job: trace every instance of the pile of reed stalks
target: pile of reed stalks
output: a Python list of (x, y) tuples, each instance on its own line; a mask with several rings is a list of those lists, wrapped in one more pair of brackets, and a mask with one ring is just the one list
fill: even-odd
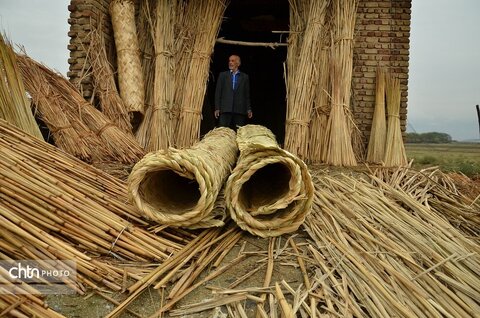
[(33, 138), (19, 131), (2, 120), (0, 124), (0, 147), (2, 154), (0, 161), (0, 205), (1, 215), (21, 227), (25, 225), (37, 228), (34, 233), (38, 235), (49, 233), (53, 240), (67, 241), (77, 249), (97, 255), (108, 255), (119, 258), (138, 261), (161, 260), (167, 258), (168, 254), (179, 249), (181, 245), (165, 236), (154, 236), (138, 226), (148, 225), (135, 212), (134, 207), (128, 203), (126, 184), (72, 157), (67, 156), (55, 147)]
[(406, 166), (408, 163), (402, 136), (400, 121), (400, 115), (399, 115), (401, 103), (401, 99), (400, 80), (393, 74), (389, 73), (386, 77), (386, 88), (387, 110), (387, 127), (386, 144), (384, 160), (385, 166), (390, 167)]
[(257, 236), (266, 237), (276, 236), (297, 230), (304, 220), (310, 209), (313, 196), (313, 186), (307, 167), (298, 157), (279, 147), (272, 132), (265, 127), (256, 125), (247, 125), (239, 128), (237, 135), (237, 141), (240, 152), (236, 167), (228, 178), (225, 189), (226, 202), (232, 218), (241, 228)]
[(337, 166), (355, 166), (357, 162), (355, 156), (352, 145), (353, 119), (350, 110), (351, 83), (353, 66), (353, 39), (357, 4), (358, 0), (333, 0), (333, 27), (332, 31), (333, 39), (330, 61), (331, 89), (331, 109), (327, 125), (327, 129), (325, 137), (325, 145), (323, 157), (323, 161), (329, 164)]
[[(108, 61), (105, 42), (103, 32), (99, 28), (95, 28), (89, 33), (90, 45), (88, 50), (87, 57), (91, 63), (95, 96), (97, 97), (100, 109), (105, 116), (125, 133), (132, 134), (132, 127), (129, 114), (122, 99), (119, 95), (116, 87), (114, 75), (112, 67)], [(103, 17), (97, 25), (101, 27)], [(125, 77), (125, 74), (120, 75)]]
[(441, 215), (443, 211), (424, 205), (413, 196), (406, 193), (396, 185), (391, 185), (373, 175), (367, 175), (371, 180), (343, 175), (334, 177), (319, 172), (314, 177), (316, 189), (313, 212), (307, 219), (305, 227), (315, 245), (316, 264), (315, 277), (320, 283), (310, 293), (323, 295), (321, 300), (324, 311), (360, 317), (382, 316), (429, 317), (472, 317), (479, 310), (480, 282), (477, 272), (480, 268), (479, 245), (462, 234)]
[[(89, 103), (85, 101), (76, 88), (65, 78), (26, 56), (17, 56), (20, 69), (24, 78), (27, 89), (33, 100), (38, 102), (41, 119), (48, 125), (54, 125), (49, 127), (54, 135), (60, 131), (72, 128), (77, 132), (78, 139), (73, 140), (81, 147), (77, 152), (72, 147), (63, 149), (70, 152), (74, 155), (78, 153), (83, 154), (82, 148), (87, 147), (94, 161), (105, 161), (116, 160), (126, 163), (135, 163), (145, 154), (133, 136), (122, 131)], [(65, 138), (71, 137), (65, 133)], [(61, 118), (61, 123), (57, 117)]]
[(33, 115), (27, 95), (24, 86), (21, 75), (16, 62), (16, 55), (10, 43), (0, 33), (0, 118), (5, 120), (38, 138), (43, 140), (43, 137)]
[(375, 163), (379, 164), (383, 162), (385, 155), (387, 128), (386, 123), (385, 100), (385, 69), (380, 67), (377, 68), (376, 81), (376, 89), (375, 106), (369, 142), (368, 146), (367, 159), (366, 157), (367, 162)]
[(216, 215), (212, 213), (219, 193), (225, 181), (236, 162), (238, 149), (235, 139), (235, 132), (228, 128), (217, 128), (208, 133), (203, 139), (192, 147), (178, 150), (173, 148), (163, 151), (151, 152), (135, 165), (128, 179), (129, 197), (141, 214), (159, 223), (176, 227), (199, 228), (216, 227), (223, 226), (226, 215)]
[(180, 148), (192, 146), (199, 139), (200, 133), (200, 124), (207, 83), (210, 64), (210, 59), (220, 28), (224, 11), (226, 8), (226, 0), (209, 1), (207, 0), (201, 0), (197, 1), (192, 1), (187, 4), (183, 28), (189, 29), (191, 34), (188, 41), (191, 41), (191, 47), (180, 63), (185, 63), (187, 72), (182, 83), (177, 82), (176, 90), (182, 88), (181, 100), (179, 100), (179, 116), (175, 134), (176, 136), (175, 145)]
[[(309, 129), (311, 114), (314, 102), (319, 74), (317, 64), (313, 63), (321, 50), (323, 28), (327, 11), (328, 1), (309, 1), (305, 8), (307, 10), (304, 14), (305, 19), (301, 42), (294, 50), (290, 50), (288, 53), (298, 54), (299, 58), (296, 62), (289, 65), (288, 76), (292, 78), (287, 81), (287, 110), (285, 142), (285, 149), (298, 156), (302, 159), (306, 159), (307, 155), (309, 138)], [(290, 6), (293, 9), (299, 7), (299, 4), (292, 0)]]
[(0, 316), (15, 317), (28, 317), (51, 318), (66, 318), (62, 315), (49, 308), (45, 302), (36, 296), (32, 295), (17, 295), (0, 293)]
[[(110, 12), (117, 56), (117, 66), (119, 87), (121, 96), (129, 113), (144, 113), (144, 82), (140, 58), (139, 46), (135, 21), (135, 5), (133, 0), (113, 0), (110, 4)], [(132, 114), (132, 117), (136, 116)]]

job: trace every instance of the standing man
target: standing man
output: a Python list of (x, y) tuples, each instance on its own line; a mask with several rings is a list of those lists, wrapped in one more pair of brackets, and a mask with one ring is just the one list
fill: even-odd
[(252, 119), (253, 115), (251, 108), (250, 99), (250, 88), (249, 77), (246, 73), (240, 72), (239, 67), (241, 63), (240, 57), (237, 55), (233, 55), (229, 57), (228, 63), (229, 71), (221, 72), (217, 81), (215, 95), (215, 118), (219, 118), (219, 126), (225, 127), (229, 127), (235, 130), (239, 126), (246, 125), (247, 117)]

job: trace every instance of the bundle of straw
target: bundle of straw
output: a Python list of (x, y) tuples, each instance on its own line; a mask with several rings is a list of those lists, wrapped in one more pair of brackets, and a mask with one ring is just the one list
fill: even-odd
[(110, 11), (117, 55), (118, 79), (121, 96), (129, 113), (144, 113), (144, 81), (142, 73), (142, 69), (139, 52), (139, 48), (135, 20), (135, 5), (133, 0), (113, 0), (110, 4)]
[(0, 118), (9, 122), (38, 138), (43, 140), (43, 137), (33, 115), (30, 107), (30, 103), (27, 97), (23, 82), (16, 61), (16, 55), (10, 43), (4, 39), (4, 35), (0, 34)]
[[(73, 85), (65, 78), (42, 65), (25, 56), (18, 56), (19, 64), (23, 73), (27, 74), (36, 68), (39, 71), (34, 74), (42, 74), (45, 80), (43, 83), (48, 86), (45, 90), (37, 90), (32, 86), (27, 89), (32, 96), (36, 94), (40, 95), (37, 99), (42, 100), (51, 101), (50, 97), (46, 99), (41, 99), (42, 95), (46, 92), (56, 97), (54, 104), (44, 105), (47, 107), (60, 107), (53, 111), (59, 112), (63, 112), (69, 119), (72, 126), (82, 137), (89, 139), (84, 143), (91, 147), (91, 150), (96, 152), (94, 159), (107, 161), (112, 159), (127, 163), (133, 163), (138, 161), (142, 157), (144, 153), (132, 135), (126, 133), (122, 131), (89, 103), (85, 101), (83, 97)], [(47, 123), (52, 122), (52, 118), (42, 118)], [(47, 116), (47, 111), (42, 113)]]
[(176, 129), (176, 141), (175, 143), (177, 147), (188, 147), (194, 144), (199, 139), (200, 131), (200, 124), (210, 64), (210, 57), (212, 53), (221, 24), (224, 11), (226, 8), (226, 0), (209, 1), (209, 0), (190, 1), (186, 7), (186, 24), (184, 27), (191, 29), (193, 45), (186, 60), (181, 61), (188, 65), (187, 69), (188, 71), (181, 86), (183, 90), (182, 98), (180, 104), (180, 114)]
[[(95, 28), (90, 33), (90, 46), (88, 52), (88, 58), (91, 62), (95, 96), (98, 98), (100, 108), (103, 114), (125, 133), (132, 134), (132, 126), (130, 122), (130, 117), (123, 101), (120, 97), (118, 93), (112, 68), (108, 60), (103, 32), (99, 29)], [(100, 26), (102, 25), (101, 18), (98, 24)]]
[(384, 160), (385, 166), (389, 167), (396, 166), (406, 166), (408, 163), (403, 141), (400, 123), (400, 118), (399, 114), (401, 102), (400, 80), (392, 74), (388, 73), (386, 80), (387, 117), (387, 127), (386, 146)]
[(276, 236), (297, 230), (304, 220), (306, 215), (310, 212), (313, 196), (313, 186), (310, 175), (305, 164), (297, 157), (279, 147), (272, 132), (263, 126), (253, 125), (248, 125), (238, 129), (237, 141), (240, 151), (240, 156), (236, 166), (227, 181), (225, 192), (226, 201), (232, 218), (243, 229), (255, 235), (263, 237)]
[(149, 153), (139, 162), (135, 165), (128, 179), (129, 198), (143, 215), (160, 223), (178, 227), (198, 228), (203, 227), (223, 226), (225, 216), (211, 215), (218, 194), (224, 182), (235, 163), (238, 149), (235, 140), (235, 132), (228, 128), (217, 128), (208, 133), (203, 139), (191, 148), (179, 150), (173, 148), (163, 151)]
[(28, 317), (51, 318), (66, 318), (62, 315), (49, 308), (45, 302), (37, 296), (29, 295), (22, 295), (6, 294), (0, 293), (0, 316), (15, 317)]
[(310, 134), (308, 146), (308, 161), (314, 164), (322, 162), (322, 155), (324, 147), (326, 128), (327, 130), (328, 115), (330, 112), (330, 98), (329, 94), (330, 90), (330, 82), (329, 65), (330, 51), (329, 42), (330, 28), (329, 24), (324, 26), (322, 34), (322, 47), (319, 51), (315, 64), (318, 65), (319, 78), (315, 90), (315, 96), (310, 127)]
[(149, 134), (148, 143), (145, 147), (147, 151), (165, 150), (174, 144), (174, 131), (177, 114), (174, 103), (174, 76), (176, 67), (174, 58), (175, 54), (175, 26), (177, 15), (177, 11), (179, 4), (179, 0), (162, 0), (157, 2), (156, 13), (154, 46), (155, 50), (155, 75), (153, 93), (153, 103), (151, 110), (150, 121), (144, 120), (139, 130), (147, 129)]
[(99, 138), (94, 134), (90, 130), (84, 123), (70, 113), (64, 110), (65, 102), (66, 97), (61, 95), (59, 91), (50, 84), (51, 78), (48, 74), (53, 74), (46, 67), (35, 62), (26, 56), (20, 55), (18, 58), (18, 64), (27, 89), (37, 110), (39, 116), (48, 128), (53, 138), (55, 145), (67, 153), (87, 162), (109, 156), (103, 146)]
[(373, 118), (372, 125), (368, 147), (367, 160), (368, 162), (377, 163), (382, 163), (385, 155), (386, 138), (387, 130), (386, 126), (385, 105), (385, 69), (381, 67), (377, 68), (376, 85), (376, 101)]
[[(311, 113), (315, 96), (318, 74), (317, 64), (311, 62), (317, 57), (322, 41), (322, 31), (325, 19), (327, 9), (328, 1), (310, 1), (307, 8), (308, 12), (301, 44), (294, 53), (300, 57), (298, 61), (290, 66), (293, 68), (288, 70), (288, 76), (293, 78), (288, 82), (287, 91), (287, 112), (285, 142), (285, 149), (289, 151), (303, 159), (307, 159), (307, 154), (309, 138), (309, 128)], [(292, 9), (297, 6), (291, 5)]]
[(355, 24), (355, 17), (358, 0), (333, 0), (333, 30), (334, 40), (331, 51), (331, 65), (330, 72), (331, 76), (332, 102), (331, 110), (327, 125), (327, 129), (325, 147), (323, 157), (323, 161), (329, 164), (340, 166), (355, 166), (356, 162), (355, 155), (352, 147), (351, 130), (353, 121), (351, 113), (349, 109), (351, 92), (350, 93), (353, 65), (353, 36)]

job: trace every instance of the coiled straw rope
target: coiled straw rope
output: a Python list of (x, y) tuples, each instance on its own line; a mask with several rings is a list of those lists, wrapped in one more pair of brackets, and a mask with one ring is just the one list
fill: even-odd
[(247, 125), (238, 129), (237, 136), (237, 143), (240, 151), (240, 155), (235, 168), (227, 181), (225, 188), (225, 195), (228, 209), (233, 220), (244, 230), (261, 237), (270, 237), (292, 232), (298, 229), (311, 209), (313, 197), (313, 184), (305, 163), (297, 157), (279, 147), (272, 132), (263, 126), (255, 125)]
[(128, 179), (128, 186), (129, 198), (139, 210), (147, 217), (160, 223), (177, 227), (198, 228), (204, 228), (224, 225), (225, 215), (217, 215), (213, 213), (217, 196), (236, 161), (238, 150), (235, 138), (235, 132), (228, 128), (217, 128), (210, 132), (199, 142), (190, 148), (184, 149), (177, 149), (171, 148), (149, 153), (135, 165)]

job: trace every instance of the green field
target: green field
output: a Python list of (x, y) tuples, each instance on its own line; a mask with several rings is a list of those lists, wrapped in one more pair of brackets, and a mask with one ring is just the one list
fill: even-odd
[(437, 166), (444, 171), (451, 171), (460, 172), (470, 177), (476, 176), (480, 175), (480, 143), (452, 143), (448, 144), (405, 144), (408, 159), (414, 159), (413, 167), (419, 169), (432, 166)]

